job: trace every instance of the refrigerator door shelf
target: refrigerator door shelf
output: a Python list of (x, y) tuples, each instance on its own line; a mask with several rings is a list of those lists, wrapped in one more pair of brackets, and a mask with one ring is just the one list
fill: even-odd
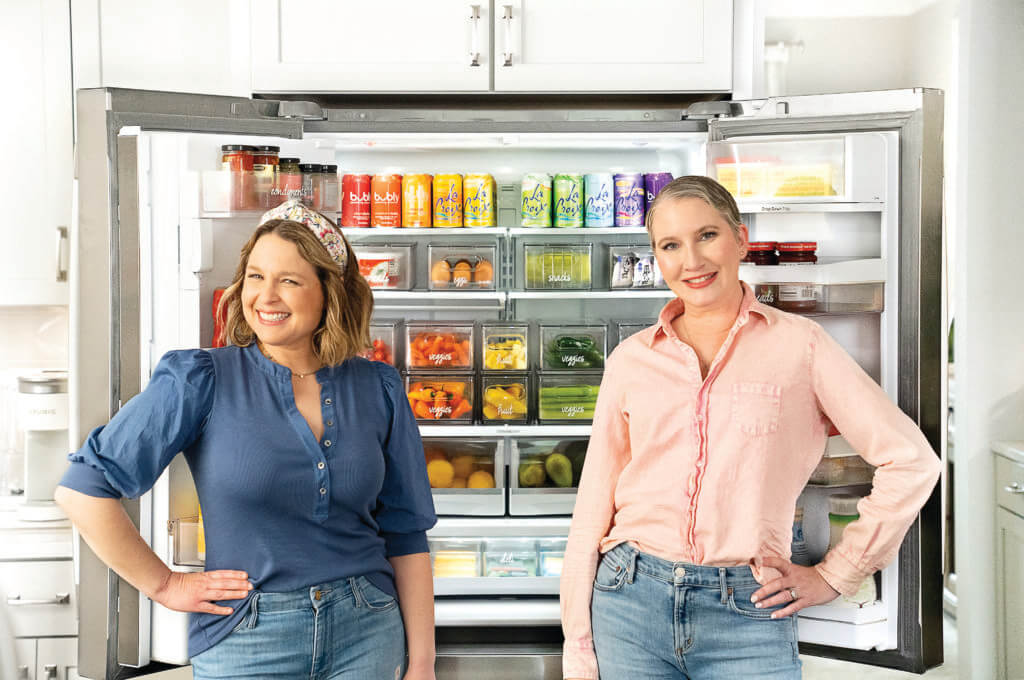
[(855, 212), (876, 213), (882, 212), (886, 205), (882, 202), (846, 202), (842, 203), (813, 201), (809, 202), (800, 202), (792, 201), (782, 202), (776, 199), (757, 201), (749, 199), (737, 200), (739, 212), (743, 214), (798, 213), (851, 213)]
[(803, 619), (814, 619), (833, 622), (849, 623), (858, 625), (878, 622), (887, 620), (887, 609), (879, 599), (872, 604), (859, 608), (842, 607), (831, 604), (824, 604), (800, 610), (801, 624)]
[(844, 623), (819, 619), (814, 619), (801, 616), (799, 623), (799, 639), (801, 643), (841, 647), (865, 651), (894, 649), (887, 641), (890, 637), (889, 624), (886, 620), (862, 624)]
[(560, 625), (560, 605), (557, 597), (543, 599), (503, 600), (476, 600), (442, 599), (435, 602), (435, 621), (437, 626), (530, 626), (547, 625), (556, 626)]
[(821, 257), (818, 264), (794, 265), (756, 265), (745, 263), (740, 265), (739, 277), (750, 284), (771, 283), (810, 283), (828, 285), (863, 283), (883, 283), (886, 279), (886, 261), (880, 258), (853, 259), (825, 258)]

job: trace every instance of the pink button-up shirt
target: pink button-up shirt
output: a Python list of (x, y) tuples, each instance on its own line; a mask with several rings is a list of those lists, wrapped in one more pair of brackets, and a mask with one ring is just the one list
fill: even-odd
[(670, 322), (684, 311), (679, 298), (666, 304), (656, 324), (620, 343), (606, 364), (563, 566), (561, 604), (564, 635), (563, 673), (566, 678), (598, 678), (590, 621), (592, 584), (600, 554), (627, 540), (640, 550), (668, 560), (715, 566), (751, 565), (761, 584), (778, 574), (759, 565), (765, 555), (789, 558), (796, 500), (823, 454), (830, 420), (865, 460), (877, 467), (871, 493), (858, 504), (860, 518), (846, 527), (841, 541), (816, 567), (825, 580), (842, 594), (853, 594), (865, 577), (889, 563), (897, 554), (901, 541), (940, 476), (940, 462), (917, 426), (816, 322), (759, 303), (744, 283), (744, 296), (737, 319), (703, 380), (695, 351), (677, 337)]

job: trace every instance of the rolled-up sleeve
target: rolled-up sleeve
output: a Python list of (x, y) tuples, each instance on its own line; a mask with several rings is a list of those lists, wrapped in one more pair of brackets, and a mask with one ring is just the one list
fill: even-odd
[(818, 325), (812, 331), (811, 364), (813, 386), (820, 408), (863, 459), (876, 467), (871, 493), (858, 503), (859, 518), (847, 526), (840, 541), (817, 566), (818, 571), (829, 584), (842, 594), (853, 595), (866, 577), (890, 563), (897, 554), (903, 538), (931, 493), (940, 475), (941, 463), (916, 424), (894, 404), (874, 380)]
[(593, 642), (590, 610), (593, 584), (598, 564), (600, 543), (609, 531), (615, 511), (614, 496), (619, 477), (630, 457), (629, 429), (622, 405), (621, 371), (629, 369), (620, 365), (618, 353), (613, 352), (608, 361), (602, 380), (595, 409), (593, 423), (571, 524), (560, 583), (560, 603), (564, 638), (563, 653), (563, 677), (593, 679), (598, 677), (597, 661)]
[(69, 455), (70, 464), (59, 484), (90, 496), (117, 498), (136, 498), (149, 490), (173, 458), (197, 438), (212, 406), (214, 391), (214, 368), (209, 354), (202, 350), (170, 351), (161, 359), (144, 391), (130, 400), (115, 415), (107, 425), (95, 428), (79, 450)]
[(375, 516), (385, 543), (386, 556), (391, 557), (428, 552), (426, 531), (435, 525), (437, 520), (427, 473), (424, 451), (418, 428), (403, 389), (400, 376), (394, 368), (379, 362), (373, 362), (380, 373), (386, 405), (390, 412), (390, 427), (383, 445), (385, 461), (385, 479), (379, 496)]

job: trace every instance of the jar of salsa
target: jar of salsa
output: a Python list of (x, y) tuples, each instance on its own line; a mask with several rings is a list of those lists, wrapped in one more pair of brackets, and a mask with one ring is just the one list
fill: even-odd
[(307, 206), (316, 210), (320, 209), (322, 183), (322, 179), (321, 164), (300, 164), (302, 178), (301, 193), (301, 201)]
[(277, 185), (275, 189), (276, 198), (282, 202), (288, 200), (301, 198), (302, 182), (302, 172), (300, 166), (300, 159), (289, 157), (283, 157), (279, 159), (277, 175)]
[(230, 173), (230, 191), (229, 204), (231, 210), (245, 210), (255, 208), (254, 199), (253, 172), (255, 147), (244, 145), (223, 145), (221, 149), (222, 153), (221, 163), (222, 171)]
[(777, 242), (750, 242), (748, 245), (748, 252), (744, 261), (750, 263), (757, 265), (776, 265), (780, 263), (776, 253)]
[(265, 209), (274, 207), (282, 201), (274, 195), (273, 190), (276, 184), (276, 175), (279, 163), (279, 156), (280, 146), (257, 146), (253, 155), (254, 189), (259, 208)]
[(818, 259), (816, 255), (817, 242), (779, 242), (777, 246), (779, 253), (778, 264), (783, 265), (801, 265), (816, 264)]
[(325, 213), (340, 212), (340, 186), (338, 173), (338, 166), (334, 164), (326, 164), (322, 166), (322, 195), (321, 210)]
[(254, 167), (254, 154), (256, 147), (244, 145), (222, 145), (222, 170), (233, 172), (253, 171)]

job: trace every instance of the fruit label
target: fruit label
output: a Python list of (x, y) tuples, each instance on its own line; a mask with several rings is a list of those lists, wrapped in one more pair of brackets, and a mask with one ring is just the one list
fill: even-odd
[(584, 357), (581, 355), (562, 355), (562, 359), (563, 363), (570, 367), (575, 367), (576, 365), (584, 362)]
[(572, 279), (570, 274), (566, 273), (558, 275), (552, 274), (548, 276), (548, 282), (571, 282)]
[(436, 417), (439, 416), (449, 416), (452, 412), (452, 406), (431, 406), (427, 408), (430, 414)]
[(428, 355), (428, 359), (436, 365), (440, 365), (445, 362), (451, 362), (453, 358), (453, 353), (433, 353)]
[(581, 406), (564, 406), (561, 408), (561, 412), (568, 417), (576, 417), (583, 413), (585, 407)]
[(512, 407), (505, 407), (497, 406), (497, 412), (499, 416), (513, 416), (513, 411)]

